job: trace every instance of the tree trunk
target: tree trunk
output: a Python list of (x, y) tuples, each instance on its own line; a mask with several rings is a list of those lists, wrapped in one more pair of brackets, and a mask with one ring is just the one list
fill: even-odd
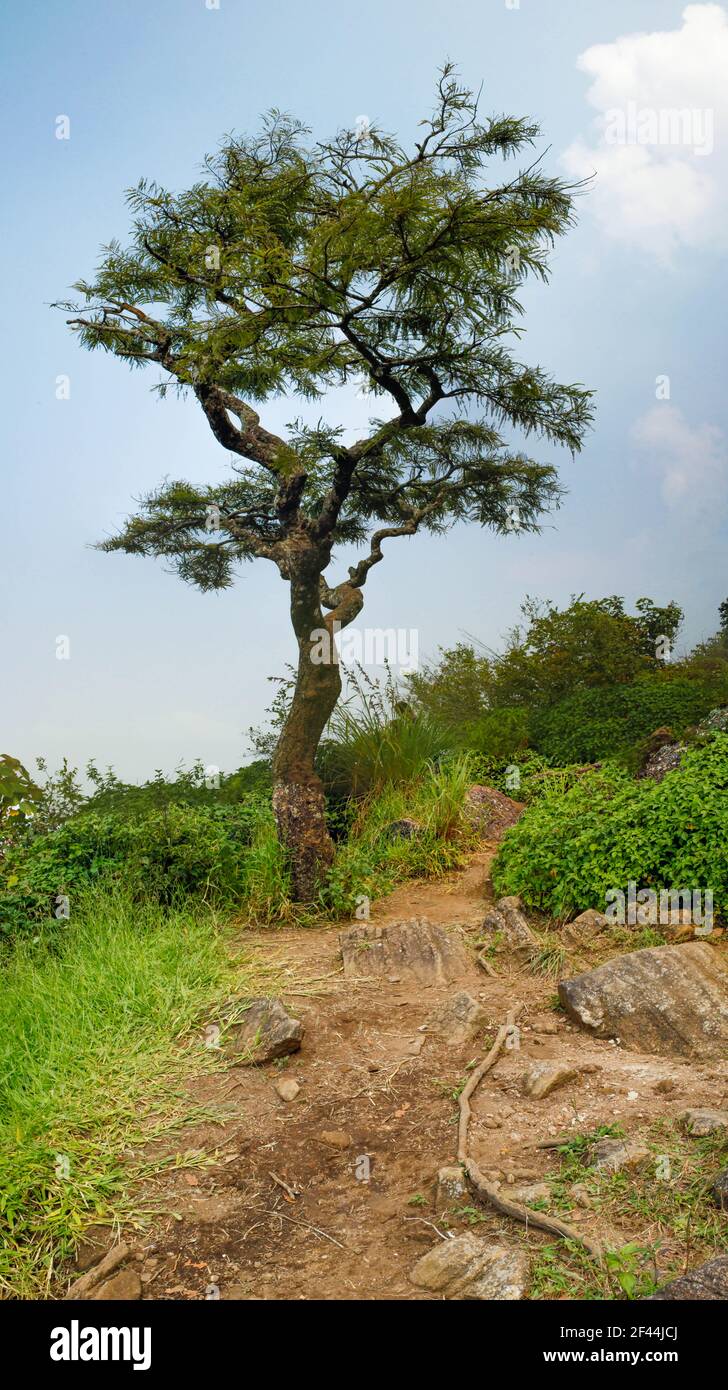
[[(273, 807), (280, 839), (290, 854), (293, 896), (298, 901), (312, 901), (322, 871), (330, 865), (334, 856), (334, 847), (326, 823), (323, 785), (315, 770), (315, 757), (323, 731), (341, 693), (341, 681), (330, 616), (324, 619), (319, 600), (319, 564), (301, 556), (291, 578), (291, 617), (299, 648), (297, 679), (292, 703), (273, 758)], [(328, 659), (320, 660), (322, 646), (321, 634), (328, 631)]]

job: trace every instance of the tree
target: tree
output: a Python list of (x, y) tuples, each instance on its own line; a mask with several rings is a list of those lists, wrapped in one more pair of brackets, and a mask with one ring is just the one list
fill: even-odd
[[(337, 661), (310, 660), (322, 634), (350, 624), (362, 610), (364, 587), (388, 540), (469, 521), (498, 530), (538, 531), (540, 516), (561, 497), (555, 468), (508, 446), (499, 430), (509, 425), (577, 452), (591, 417), (590, 394), (582, 385), (557, 385), (542, 369), (524, 366), (512, 355), (519, 313), (518, 287), (531, 275), (546, 279), (548, 249), (572, 223), (575, 189), (540, 172), (538, 159), (509, 180), (486, 182), (484, 167), (489, 158), (513, 156), (536, 139), (538, 126), (504, 116), (480, 120), (477, 98), (457, 84), (449, 65), (440, 73), (436, 109), (409, 153), (391, 136), (367, 124), (315, 145), (302, 125), (274, 110), (254, 139), (228, 137), (194, 186), (176, 196), (145, 180), (128, 196), (134, 216), (130, 246), (108, 245), (95, 280), (76, 284), (81, 301), (63, 306), (84, 347), (104, 349), (135, 367), (151, 363), (162, 369), (161, 395), (172, 385), (196, 398), (217, 441), (234, 456), (232, 479), (200, 490), (180, 481), (168, 481), (144, 500), (140, 512), (101, 548), (171, 558), (181, 576), (206, 591), (230, 585), (237, 564), (260, 556), (272, 562), (290, 587), (290, 613), (298, 649), (296, 688), (274, 757), (274, 808), (282, 842), (290, 849), (296, 895), (310, 898), (319, 872), (333, 857), (314, 754), (342, 688)], [(345, 444), (339, 426), (293, 422), (285, 439), (266, 429), (255, 406), (281, 394), (316, 401), (332, 386), (362, 383), (390, 410), (355, 443)], [(366, 544), (366, 551), (343, 579), (326, 577), (337, 544)]]

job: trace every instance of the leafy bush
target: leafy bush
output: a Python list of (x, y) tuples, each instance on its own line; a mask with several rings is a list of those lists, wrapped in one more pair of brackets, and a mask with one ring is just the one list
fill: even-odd
[(647, 737), (656, 727), (668, 725), (677, 736), (696, 723), (716, 705), (728, 700), (728, 675), (716, 681), (699, 681), (680, 676), (658, 674), (645, 676), (632, 683), (583, 690), (549, 708), (536, 711), (532, 716), (531, 735), (533, 746), (553, 764), (586, 763), (614, 756)]
[(547, 794), (532, 804), (505, 837), (493, 867), (493, 882), (498, 894), (520, 894), (526, 903), (557, 916), (567, 916), (590, 907), (604, 908), (608, 888), (626, 892), (630, 880), (640, 887), (681, 891), (713, 890), (715, 911), (728, 912), (728, 735), (718, 733), (706, 746), (696, 746), (686, 754), (681, 766), (658, 783), (632, 780), (625, 769), (611, 763), (581, 776), (565, 794)]
[(169, 906), (191, 896), (216, 904), (244, 902), (253, 911), (276, 912), (285, 897), (286, 881), (269, 803), (261, 797), (251, 796), (236, 805), (169, 805), (136, 813), (85, 810), (54, 831), (34, 839), (29, 845), (9, 850), (2, 863), (5, 892), (0, 892), (0, 933), (34, 928), (41, 920), (53, 920), (54, 904), (60, 894), (72, 898), (87, 886), (102, 879), (122, 884), (133, 900), (146, 900)]

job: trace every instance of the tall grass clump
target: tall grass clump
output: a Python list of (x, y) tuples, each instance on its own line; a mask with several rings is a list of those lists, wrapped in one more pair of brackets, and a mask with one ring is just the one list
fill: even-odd
[(53, 941), (20, 940), (3, 964), (0, 993), (0, 1290), (4, 1296), (35, 1297), (54, 1292), (60, 1263), (70, 1255), (86, 1225), (112, 1223), (131, 1213), (130, 1186), (141, 1167), (130, 1151), (190, 1118), (193, 1109), (184, 1085), (192, 1074), (220, 1065), (219, 1054), (184, 1036), (219, 997), (249, 991), (253, 973), (250, 960), (231, 958), (218, 917), (199, 903), (163, 910), (157, 905), (136, 903), (120, 888), (110, 892), (99, 888), (81, 894), (66, 926)]

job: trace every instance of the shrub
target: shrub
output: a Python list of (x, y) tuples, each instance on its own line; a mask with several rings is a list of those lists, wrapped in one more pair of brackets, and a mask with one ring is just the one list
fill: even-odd
[(676, 736), (695, 724), (715, 706), (728, 699), (728, 678), (702, 681), (686, 677), (659, 674), (640, 678), (632, 684), (616, 685), (583, 690), (551, 707), (537, 711), (532, 715), (531, 738), (533, 746), (553, 764), (588, 763), (614, 756), (647, 737), (657, 726), (669, 726)]
[(35, 839), (29, 845), (10, 850), (3, 861), (4, 892), (0, 892), (0, 931), (8, 933), (35, 928), (43, 919), (53, 921), (54, 903), (59, 894), (72, 898), (86, 887), (102, 879), (122, 884), (132, 900), (148, 900), (168, 907), (192, 896), (215, 904), (245, 902), (254, 909), (275, 913), (285, 894), (285, 877), (270, 806), (265, 799), (253, 795), (236, 805), (171, 805), (138, 811), (133, 817), (125, 811), (84, 811), (53, 831)]
[(498, 894), (519, 894), (527, 904), (560, 916), (567, 916), (590, 907), (604, 908), (608, 888), (625, 890), (631, 880), (639, 887), (684, 891), (713, 889), (715, 910), (726, 913), (728, 904), (728, 735), (718, 733), (707, 745), (694, 747), (687, 753), (680, 768), (666, 776), (661, 783), (632, 780), (626, 770), (611, 763), (584, 775), (563, 795), (547, 795), (529, 806), (518, 824), (507, 832), (493, 867), (493, 883)]

